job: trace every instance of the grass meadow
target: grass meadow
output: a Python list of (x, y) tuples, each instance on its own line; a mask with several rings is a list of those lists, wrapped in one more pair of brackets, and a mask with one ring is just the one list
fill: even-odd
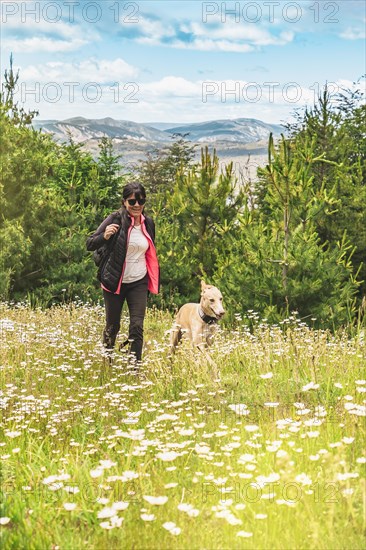
[[(252, 313), (243, 321), (237, 318), (234, 329), (221, 329), (211, 353), (220, 370), (222, 379), (215, 381), (204, 358), (197, 359), (188, 346), (182, 346), (172, 364), (168, 357), (168, 334), (173, 318), (167, 313), (149, 309), (145, 325), (145, 359), (141, 376), (129, 374), (124, 353), (116, 352), (111, 367), (104, 357), (100, 339), (104, 320), (103, 307), (76, 303), (44, 310), (32, 309), (25, 304), (2, 305), (0, 310), (1, 422), (0, 464), (1, 472), (0, 543), (4, 549), (197, 549), (360, 549), (365, 547), (365, 425), (366, 403), (365, 344), (362, 329), (351, 338), (344, 333), (333, 334), (308, 327), (293, 316), (276, 326), (269, 326)], [(119, 341), (125, 340), (127, 319), (124, 315)]]

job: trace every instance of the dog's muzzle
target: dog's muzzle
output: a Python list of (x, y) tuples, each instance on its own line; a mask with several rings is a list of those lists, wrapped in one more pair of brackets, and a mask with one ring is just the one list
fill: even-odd
[(220, 312), (215, 312), (212, 308), (212, 311), (214, 315), (218, 320), (222, 318), (225, 314), (226, 312), (224, 310)]

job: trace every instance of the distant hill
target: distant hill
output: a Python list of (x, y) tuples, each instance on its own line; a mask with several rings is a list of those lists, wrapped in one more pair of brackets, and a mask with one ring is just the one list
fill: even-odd
[(166, 132), (185, 133), (189, 132), (189, 139), (196, 142), (208, 142), (226, 141), (242, 143), (253, 143), (267, 138), (271, 132), (277, 137), (284, 129), (279, 125), (270, 124), (254, 119), (241, 118), (232, 120), (225, 119), (191, 124), (186, 124), (163, 130)]
[(117, 120), (109, 117), (101, 119), (87, 119), (83, 117), (76, 117), (60, 121), (54, 120), (37, 121), (33, 122), (34, 127), (48, 133), (54, 134), (54, 138), (61, 141), (66, 139), (69, 133), (76, 142), (85, 142), (91, 139), (100, 138), (104, 136), (119, 140), (132, 140), (144, 142), (170, 142), (172, 133), (189, 134), (188, 139), (200, 143), (206, 143), (225, 142), (247, 144), (267, 139), (271, 131), (277, 137), (283, 129), (278, 125), (269, 124), (255, 119), (249, 119), (243, 118), (231, 120), (225, 119), (198, 123), (178, 124), (160, 123), (142, 124), (131, 121)]
[(33, 121), (33, 126), (38, 129), (42, 129), (43, 132), (54, 134), (54, 138), (59, 141), (66, 140), (69, 133), (76, 142), (84, 142), (90, 139), (99, 138), (106, 136), (111, 138), (128, 139), (150, 142), (164, 142), (169, 140), (169, 136), (160, 130), (148, 126), (130, 121), (119, 121), (109, 117), (102, 119), (87, 119), (83, 117), (76, 117), (59, 121), (50, 120), (52, 121)]
[(222, 167), (232, 161), (236, 175), (246, 169), (254, 179), (258, 166), (263, 166), (267, 161), (268, 138), (271, 131), (276, 139), (284, 129), (280, 126), (266, 123), (259, 120), (242, 118), (231, 120), (226, 119), (209, 121), (200, 123), (161, 123), (157, 122), (143, 124), (110, 118), (96, 119), (87, 119), (83, 117), (75, 117), (64, 120), (34, 120), (32, 125), (46, 133), (52, 133), (55, 140), (61, 142), (67, 140), (69, 133), (75, 142), (83, 144), (84, 149), (90, 152), (95, 159), (99, 156), (99, 140), (104, 136), (111, 138), (113, 143), (114, 152), (121, 156), (120, 164), (123, 170), (128, 172), (140, 161), (146, 159), (146, 155), (157, 149), (163, 148), (172, 143), (171, 137), (173, 133), (189, 134), (187, 138), (192, 142), (198, 144), (195, 157), (199, 161), (201, 147), (208, 146), (211, 150), (215, 148)]
[(182, 126), (182, 123), (176, 123), (156, 122), (147, 122), (149, 123), (145, 123), (150, 127), (165, 131), (165, 130), (169, 130), (174, 131), (175, 127)]

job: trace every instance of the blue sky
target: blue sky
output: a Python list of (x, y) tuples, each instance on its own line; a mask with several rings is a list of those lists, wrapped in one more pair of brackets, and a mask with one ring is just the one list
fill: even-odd
[(277, 0), (217, 2), (170, 0), (139, 0), (135, 1), (43, 0), (37, 2), (22, 0), (1, 3), (1, 75), (8, 65), (11, 51), (14, 57), (14, 66), (20, 69), (20, 80), (17, 98), (27, 108), (37, 108), (41, 119), (62, 119), (78, 116), (93, 118), (109, 117), (140, 122), (199, 122), (207, 120), (246, 117), (277, 123), (291, 118), (293, 110), (312, 103), (327, 81), (334, 90), (350, 86), (365, 73), (365, 38), (366, 10), (364, 1), (302, 1), (294, 2)]

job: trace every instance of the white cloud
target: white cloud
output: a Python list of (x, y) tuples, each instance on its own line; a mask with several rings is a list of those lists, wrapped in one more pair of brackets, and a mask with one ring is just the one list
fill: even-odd
[(56, 82), (60, 84), (64, 82), (78, 82), (85, 83), (89, 82), (106, 83), (115, 82), (124, 83), (137, 77), (138, 70), (120, 58), (112, 60), (98, 60), (90, 58), (79, 62), (72, 63), (56, 62), (48, 62), (42, 65), (35, 65), (21, 68), (20, 72), (21, 80), (25, 82), (40, 82), (44, 83), (51, 82)]
[(42, 37), (33, 37), (20, 40), (15, 39), (5, 40), (2, 41), (2, 49), (17, 53), (27, 53), (42, 52), (46, 51), (50, 53), (61, 52), (69, 52), (78, 49), (89, 42), (80, 38), (76, 38), (70, 41), (58, 40)]
[(167, 104), (180, 102), (187, 107), (189, 102), (198, 104), (203, 103), (205, 107), (211, 104), (221, 105), (234, 104), (241, 105), (245, 104), (254, 106), (259, 105), (275, 105), (286, 104), (296, 106), (314, 101), (316, 96), (316, 90), (307, 87), (295, 82), (271, 83), (229, 79), (223, 80), (202, 80), (192, 81), (180, 77), (168, 76), (160, 80), (140, 85), (140, 98), (145, 101), (163, 101)]
[(172, 24), (159, 20), (150, 20), (146, 17), (140, 19), (137, 29), (143, 34), (135, 38), (136, 42), (150, 46), (158, 45), (173, 48), (206, 51), (221, 51), (246, 53), (262, 46), (277, 45), (285, 45), (292, 41), (295, 33), (291, 30), (281, 32), (278, 36), (270, 33), (267, 29), (258, 25), (252, 25), (241, 22), (237, 23), (232, 18), (223, 23), (218, 19), (213, 18), (213, 24), (206, 24), (197, 21), (187, 22), (181, 22), (175, 29)]
[(27, 98), (26, 109), (37, 109), (40, 113), (39, 119), (63, 119), (80, 116), (95, 119), (109, 116), (118, 120), (130, 120), (142, 123), (147, 123), (152, 121), (169, 122), (201, 122), (219, 119), (232, 119), (244, 117), (255, 118), (271, 123), (275, 123), (289, 118), (294, 106), (285, 103), (271, 104), (263, 102), (255, 103), (242, 102), (241, 103), (213, 101), (204, 104), (200, 96), (194, 98), (174, 97), (169, 100), (164, 96), (145, 96), (141, 97), (137, 93), (138, 103), (128, 103), (122, 100), (125, 96), (121, 95), (121, 102), (113, 102), (112, 94), (104, 88), (102, 98), (96, 103), (86, 101), (80, 94), (75, 95), (75, 102), (68, 101), (66, 93), (58, 103), (44, 102), (33, 102), (31, 97)]
[(198, 97), (201, 93), (201, 82), (195, 82), (179, 77), (171, 76), (167, 76), (158, 81), (142, 85), (141, 88), (142, 92), (162, 97)]
[(193, 33), (198, 37), (206, 37), (213, 41), (224, 41), (228, 44), (239, 47), (243, 45), (243, 41), (247, 44), (256, 46), (279, 45), (283, 45), (293, 40), (294, 34), (292, 31), (285, 31), (281, 33), (279, 37), (272, 35), (265, 29), (260, 27), (247, 24), (239, 24), (232, 20), (215, 27), (206, 26), (200, 23), (193, 22), (190, 26)]
[(15, 35), (23, 35), (27, 34), (30, 36), (44, 34), (71, 39), (76, 37), (82, 33), (90, 38), (95, 37), (96, 33), (94, 29), (91, 25), (87, 26), (82, 30), (80, 25), (74, 21), (73, 23), (61, 20), (53, 23), (41, 18), (39, 20), (29, 17), (22, 19), (19, 11), (19, 13), (5, 21), (4, 13), (2, 23), (4, 32), (8, 31)]
[(171, 37), (175, 35), (174, 29), (172, 25), (168, 24), (162, 20), (154, 20), (146, 18), (147, 17), (140, 16), (138, 22), (135, 27), (143, 34), (147, 37), (153, 37), (158, 40), (164, 37)]
[(193, 48), (205, 51), (211, 51), (215, 50), (219, 51), (236, 52), (246, 53), (254, 50), (253, 46), (246, 44), (242, 44), (226, 40), (199, 39), (197, 39), (192, 46)]
[[(268, 122), (277, 123), (281, 120), (289, 119), (295, 108), (300, 108), (306, 105), (312, 107), (318, 95), (322, 92), (323, 82), (319, 83), (318, 90), (312, 81), (307, 84), (283, 82), (277, 85), (270, 86), (263, 80), (249, 82), (244, 80), (216, 80), (192, 79), (171, 75), (148, 82), (138, 81), (135, 88), (124, 88), (123, 84), (131, 80), (137, 73), (136, 69), (127, 64), (122, 58), (111, 61), (99, 61), (89, 59), (76, 64), (56, 62), (26, 68), (20, 73), (27, 85), (27, 89), (22, 91), (26, 109), (36, 109), (40, 111), (40, 119), (63, 119), (75, 116), (83, 116), (89, 118), (102, 118), (108, 116), (118, 119), (131, 120), (144, 123), (151, 121), (172, 122), (199, 122), (223, 118), (253, 117)], [(329, 84), (332, 94), (343, 88), (352, 88), (352, 82), (348, 80), (340, 80)], [(89, 82), (96, 82), (100, 93), (98, 99), (94, 100), (95, 91), (92, 86), (88, 91), (82, 86)], [(62, 83), (79, 82), (73, 93)], [(110, 82), (119, 82), (119, 96)], [(53, 82), (59, 83), (59, 91), (46, 84)], [(36, 95), (35, 91), (34, 81), (39, 83)], [(58, 92), (59, 96), (56, 102), (52, 99)]]
[[(269, 101), (267, 92), (261, 89), (261, 97), (258, 102), (248, 101), (245, 96), (240, 95), (239, 102), (235, 102), (233, 94), (227, 94), (219, 87), (215, 94), (207, 97), (207, 101), (203, 102), (202, 91), (203, 80), (193, 81), (178, 77), (169, 76), (156, 81), (141, 85), (133, 97), (138, 101), (132, 104), (129, 100), (131, 90), (125, 90), (121, 87), (118, 101), (109, 86), (100, 85), (100, 98), (96, 101), (88, 99), (88, 94), (82, 92), (82, 86), (76, 86), (74, 97), (70, 101), (70, 92), (64, 87), (59, 87), (62, 93), (57, 101), (51, 100), (56, 91), (41, 84), (36, 100), (32, 85), (27, 86), (29, 93), (22, 93), (26, 101), (24, 108), (29, 109), (37, 109), (40, 113), (40, 119), (62, 119), (78, 116), (83, 116), (89, 118), (102, 118), (108, 116), (118, 119), (131, 120), (144, 123), (151, 121), (174, 122), (197, 122), (225, 118), (251, 117), (273, 122), (285, 119), (295, 106), (299, 107), (302, 104), (291, 105), (286, 102), (281, 95), (281, 89), (276, 92), (274, 101)], [(247, 83), (243, 81), (231, 81), (227, 80), (223, 82), (227, 90), (234, 90), (236, 84), (241, 91)], [(94, 90), (90, 90), (90, 97), (94, 95)], [(65, 81), (71, 81), (69, 74)], [(54, 75), (48, 80), (52, 81)]]
[(21, 2), (21, 8), (13, 15), (6, 15), (6, 12), (2, 13), (2, 47), (14, 52), (26, 53), (41, 52), (66, 52), (78, 49), (86, 44), (91, 42), (100, 41), (100, 36), (92, 25), (81, 25), (74, 21), (61, 20), (56, 22), (51, 22), (42, 16), (41, 4), (38, 3), (41, 13), (37, 17), (23, 14), (24, 2)]
[[(246, 44), (241, 44), (224, 40), (214, 40), (206, 38), (198, 38), (191, 42), (186, 42), (175, 40), (169, 43), (169, 47), (173, 48), (190, 50), (211, 51), (218, 51), (237, 52), (246, 53), (254, 50), (253, 46)], [(161, 45), (160, 41), (155, 38), (144, 37), (136, 39), (138, 43), (149, 46), (154, 46)]]
[(365, 28), (361, 28), (349, 27), (346, 30), (339, 34), (340, 37), (345, 39), (348, 40), (352, 40), (365, 39), (366, 35), (365, 30)]

